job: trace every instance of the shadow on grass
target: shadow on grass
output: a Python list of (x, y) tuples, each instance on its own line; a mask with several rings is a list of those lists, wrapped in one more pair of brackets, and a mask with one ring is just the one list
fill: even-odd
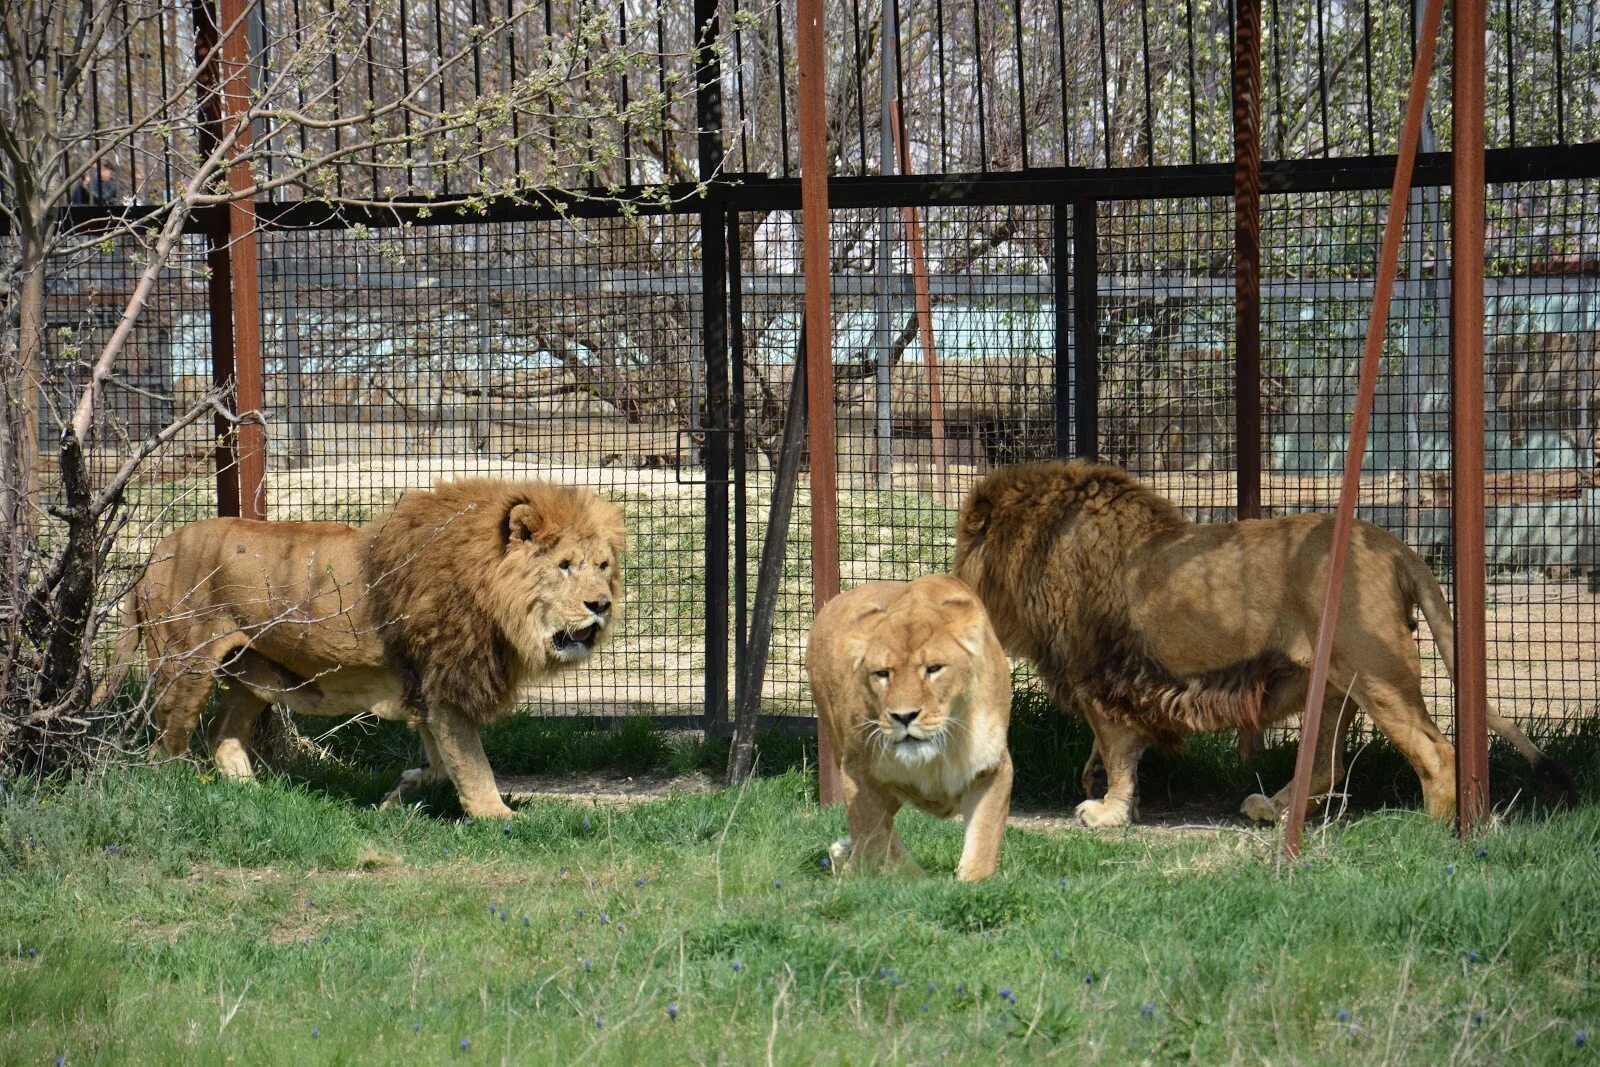
[[(490, 763), (500, 775), (594, 774), (678, 776), (698, 772), (719, 778), (726, 767), (729, 740), (662, 730), (644, 716), (599, 729), (581, 721), (518, 715), (487, 727), (482, 734)], [(1241, 762), (1235, 734), (1194, 735), (1179, 750), (1147, 752), (1140, 766), (1141, 807), (1147, 815), (1231, 815), (1249, 792), (1274, 792), (1290, 781), (1298, 747), (1293, 736), (1273, 738), (1251, 764)], [(359, 806), (379, 803), (405, 769), (423, 764), (422, 746), (414, 731), (400, 723), (296, 719), (297, 729), (327, 754), (327, 759), (302, 752), (272, 760), (270, 770), (294, 784)], [(1069, 810), (1082, 798), (1079, 773), (1091, 750), (1092, 735), (1082, 720), (1060, 714), (1049, 699), (1035, 689), (1019, 687), (1013, 701), (1010, 746), (1016, 771), (1012, 804), (1020, 810)], [(1359, 718), (1346, 743), (1348, 812), (1362, 812), (1384, 807), (1416, 808), (1421, 804), (1417, 775), (1393, 747)], [(1565, 734), (1536, 738), (1551, 756), (1566, 764), (1579, 784), (1581, 803), (1593, 803), (1600, 774), (1600, 721), (1587, 721)], [(1527, 810), (1536, 804), (1529, 767), (1510, 746), (1494, 738), (1490, 756), (1492, 803)], [(816, 768), (815, 739), (771, 730), (758, 738), (756, 774), (766, 776)], [(461, 814), (452, 789), (420, 790), (408, 799), (421, 802), (424, 813), (444, 819)], [(204, 756), (198, 730), (194, 755)]]

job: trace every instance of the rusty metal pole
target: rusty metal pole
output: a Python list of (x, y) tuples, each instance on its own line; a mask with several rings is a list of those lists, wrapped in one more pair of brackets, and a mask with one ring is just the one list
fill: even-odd
[[(1261, 517), (1262, 417), (1261, 411), (1260, 294), (1261, 103), (1260, 0), (1236, 0), (1236, 25), (1233, 67), (1235, 262), (1236, 330), (1235, 353), (1235, 431), (1237, 462), (1237, 518), (1243, 520)], [(1262, 741), (1261, 731), (1247, 731), (1240, 736), (1240, 755), (1244, 762), (1251, 762), (1259, 752)]]
[(1344, 566), (1355, 516), (1361, 470), (1372, 411), (1406, 211), (1443, 0), (1428, 0), (1423, 26), (1420, 31), (1394, 179), (1374, 283), (1374, 291), (1333, 534), (1326, 584), (1302, 723), (1289, 809), (1286, 814), (1284, 852), (1291, 858), (1299, 854), (1306, 807), (1310, 799), (1310, 784), (1343, 582)]
[[(802, 228), (804, 249), (806, 356), (810, 466), (813, 599), (817, 611), (839, 591), (839, 559), (834, 410), (834, 389), (831, 344), (831, 285), (829, 244), (828, 171), (824, 47), (821, 0), (798, 0), (797, 27), (799, 81), (798, 90), (801, 147)], [(818, 729), (819, 800), (826, 805), (840, 802), (838, 771), (826, 732)]]
[(224, 129), (236, 129), (235, 163), (228, 171), (229, 188), (235, 197), (228, 206), (228, 245), (230, 266), (235, 390), (234, 401), (235, 416), (245, 420), (235, 428), (234, 447), (237, 462), (239, 514), (244, 518), (265, 519), (265, 428), (261, 421), (263, 397), (258, 249), (254, 198), (245, 194), (254, 186), (252, 170), (246, 158), (252, 143), (250, 111), (250, 55), (247, 12), (253, 0), (220, 0), (221, 70)]
[(1453, 47), (1451, 256), (1452, 503), (1456, 629), (1455, 688), (1458, 832), (1464, 835), (1486, 814), (1488, 797), (1486, 640), (1484, 317), (1485, 189), (1484, 160), (1485, 116), (1485, 0), (1455, 0)]

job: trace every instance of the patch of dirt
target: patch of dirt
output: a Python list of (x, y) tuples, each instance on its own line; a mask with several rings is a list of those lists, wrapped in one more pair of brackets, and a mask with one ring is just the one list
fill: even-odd
[(722, 787), (721, 781), (702, 771), (685, 775), (642, 774), (635, 776), (622, 776), (594, 773), (576, 773), (500, 776), (497, 780), (500, 790), (514, 800), (547, 799), (587, 802), (596, 807), (617, 807), (678, 796), (714, 792)]
[[(621, 808), (680, 796), (710, 793), (723, 788), (721, 778), (702, 772), (679, 776), (648, 774), (628, 777), (601, 773), (499, 776), (498, 787), (515, 801), (552, 799), (590, 803), (597, 808)], [(1140, 810), (1137, 829), (1162, 833), (1215, 833), (1247, 831), (1254, 827), (1238, 815), (1236, 806), (1221, 802)], [(1012, 810), (1007, 825), (1035, 832), (1054, 832), (1083, 829), (1076, 821), (1073, 809)]]

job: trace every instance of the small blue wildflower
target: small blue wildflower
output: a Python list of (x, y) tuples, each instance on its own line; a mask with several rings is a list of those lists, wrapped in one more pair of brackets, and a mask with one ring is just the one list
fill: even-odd
[(1149, 1001), (1142, 1006), (1140, 1013), (1143, 1018), (1152, 1018), (1157, 1010), (1157, 1004), (1153, 1001)]
[(531, 925), (530, 915), (529, 917), (526, 913), (523, 917), (523, 926), (526, 928)]
[(494, 902), (489, 902), (488, 909), (491, 915), (495, 914), (498, 909), (498, 905)]
[(594, 1018), (594, 1024), (597, 1029), (603, 1028), (604, 1023), (603, 1016), (596, 1015)]
[(1005, 999), (1011, 999), (1013, 995), (1013, 992), (1010, 987), (1002, 987), (999, 991), (1000, 998)]
[(499, 918), (502, 923), (506, 922), (508, 918), (508, 913), (503, 908), (499, 913)]
[(36, 947), (30, 947), (28, 950), (28, 956), (30, 959), (36, 957), (37, 953)]
[(504, 836), (510, 836), (512, 832), (512, 827), (508, 824), (503, 827), (502, 832)]
[(1475, 854), (1477, 859), (1487, 858), (1489, 854), (1489, 850), (1486, 848), (1480, 848)]
[(734, 959), (731, 964), (732, 970), (736, 973), (741, 972), (743, 968), (742, 962), (738, 959)]
[(1574, 1041), (1575, 1047), (1581, 1048), (1585, 1047), (1588, 1039), (1588, 1033), (1587, 1029), (1580, 1029), (1574, 1036)]
[(577, 917), (582, 920), (585, 916), (585, 909), (579, 908), (577, 912)]
[(829, 856), (824, 855), (820, 861), (820, 866), (825, 869), (831, 867), (831, 860)]
[(559, 868), (559, 876), (565, 878), (568, 874), (568, 868), (564, 866)]
[(675, 1021), (678, 1015), (679, 1010), (677, 1004), (674, 1002), (669, 1002), (666, 1009), (666, 1012), (670, 1020)]
[(782, 889), (782, 884), (781, 880), (774, 879), (774, 889)]
[(1472, 1021), (1475, 1026), (1481, 1026), (1485, 1019), (1484, 1013), (1480, 1010), (1478, 1010), (1473, 1013), (1473, 1017)]
[(1344, 1022), (1348, 1020), (1350, 1014), (1348, 1010), (1343, 1008), (1339, 1008), (1336, 1014), (1336, 1018), (1341, 1022)]
[(413, 1032), (420, 1032), (422, 1025), (421, 1021), (414, 1021), (413, 1026)]
[(1052, 958), (1057, 960), (1061, 959), (1059, 950), (1053, 950), (1052, 954)]
[(1448, 863), (1445, 868), (1445, 874), (1448, 876), (1454, 875), (1456, 867), (1454, 863)]
[(112, 842), (105, 847), (108, 854), (114, 855), (118, 854), (119, 848), (118, 843)]
[(442, 854), (447, 857), (451, 853), (447, 845), (442, 848)]
[(617, 925), (617, 931), (620, 933), (626, 933), (626, 924), (619, 922)]
[(636, 887), (643, 887), (647, 884), (646, 879), (641, 877), (641, 878), (636, 879), (635, 884)]
[(963, 995), (965, 991), (964, 983), (958, 983), (955, 989), (955, 993), (958, 995)]
[(1059, 879), (1059, 885), (1062, 887), (1067, 887), (1069, 884), (1069, 879), (1064, 876)]
[(316, 1038), (320, 1036), (320, 1029), (317, 1027), (313, 1027), (310, 1032), (312, 1037)]
[(600, 921), (602, 925), (609, 925), (610, 922), (608, 913), (601, 912), (600, 917)]
[(889, 973), (889, 967), (881, 965), (879, 969), (879, 978), (882, 979), (887, 977)]
[(65, 1061), (65, 1054), (58, 1054), (55, 1059), (56, 1067), (64, 1067)]
[(459, 1040), (459, 1050), (463, 1052), (467, 1051), (470, 1046), (470, 1039), (464, 1037)]
[(1478, 950), (1474, 949), (1469, 951), (1468, 956), (1468, 962), (1477, 962), (1479, 958)]
[(934, 994), (936, 992), (936, 988), (935, 983), (930, 981), (927, 985), (927, 990), (930, 995)]
[(581, 821), (581, 829), (586, 832), (591, 829), (591, 824), (590, 819), (586, 816), (584, 816)]
[(1091, 972), (1085, 975), (1083, 980), (1085, 985), (1092, 985), (1095, 980), (1095, 975)]
[(590, 972), (592, 968), (592, 964), (590, 959), (585, 958), (582, 962), (583, 967), (585, 972)]
[(926, 1002), (924, 1002), (921, 1007), (921, 1012), (925, 1014), (929, 1012), (929, 1004)]

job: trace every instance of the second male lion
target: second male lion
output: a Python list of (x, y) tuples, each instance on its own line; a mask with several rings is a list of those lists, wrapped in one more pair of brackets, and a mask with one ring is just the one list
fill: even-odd
[[(1332, 516), (1306, 514), (1275, 519), (1212, 524), (1191, 524), (1172, 503), (1116, 467), (1075, 461), (1046, 461), (996, 470), (970, 491), (958, 523), (955, 571), (982, 597), (1006, 650), (1031, 659), (1057, 704), (1088, 719), (1108, 778), (1105, 797), (1079, 805), (1078, 818), (1090, 826), (1121, 826), (1132, 818), (1138, 758), (1149, 744), (1173, 744), (1191, 732), (1262, 727), (1302, 709), (1331, 550)], [(1454, 663), (1454, 624), (1438, 582), (1415, 552), (1378, 526), (1357, 522), (1350, 544), (1312, 783), (1312, 796), (1325, 794), (1341, 774), (1339, 740), (1348, 702), (1364, 709), (1420, 775), (1427, 812), (1445, 818), (1455, 806), (1454, 750), (1432, 721), (1423, 702), (1419, 651), (1411, 629), (1420, 606), (1447, 668)], [(1488, 723), (1530, 761), (1545, 799), (1560, 803), (1573, 789), (1566, 771), (1491, 707)], [(1242, 811), (1253, 818), (1276, 819), (1290, 803), (1287, 786), (1274, 797), (1251, 796)]]
[(1009, 806), (1012, 766), (1006, 744), (1011, 694), (1009, 665), (981, 604), (964, 584), (946, 575), (928, 575), (910, 583), (874, 581), (841, 594), (819, 611), (808, 641), (807, 663), (821, 728), (826, 730), (841, 767), (850, 837), (836, 844), (833, 853), (853, 867), (914, 866), (894, 828), (895, 814), (906, 803), (940, 818), (962, 813), (966, 835), (956, 877), (976, 881), (994, 873)]
[(451, 781), (467, 815), (509, 817), (483, 751), (479, 728), (510, 710), (520, 688), (582, 661), (610, 635), (621, 610), (622, 512), (588, 490), (545, 483), (467, 479), (405, 494), (391, 512), (362, 528), (327, 522), (266, 522), (215, 518), (182, 526), (159, 544), (128, 599), (128, 626), (118, 643), (118, 665), (101, 692), (113, 690), (143, 641), (149, 668), (160, 752), (182, 754), (214, 689), (220, 706), (208, 740), (219, 771), (234, 779), (252, 777), (247, 748), (254, 723), (271, 702), (301, 714), (342, 716), (366, 712), (415, 725), (426, 749), (428, 765), (406, 773), (386, 800), (397, 800), (414, 784)]

